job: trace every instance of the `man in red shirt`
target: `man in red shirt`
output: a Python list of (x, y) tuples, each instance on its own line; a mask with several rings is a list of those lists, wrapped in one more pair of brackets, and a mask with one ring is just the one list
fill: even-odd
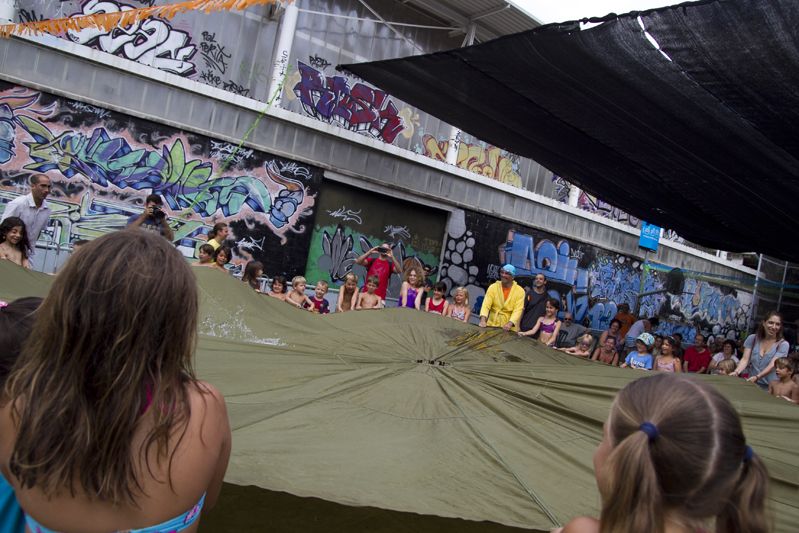
[[(393, 254), (390, 243), (385, 243), (381, 245), (373, 247), (355, 260), (356, 263), (367, 268), (367, 272), (366, 279), (373, 275), (377, 276), (379, 280), (378, 288), (374, 291), (382, 300), (386, 300), (386, 294), (391, 274), (395, 272), (401, 272), (401, 266)], [(378, 257), (368, 257), (374, 253), (379, 253)]]
[(694, 345), (685, 350), (683, 358), (683, 368), (685, 372), (702, 373), (706, 373), (712, 358), (712, 354), (705, 344), (705, 337), (700, 333), (696, 333)]

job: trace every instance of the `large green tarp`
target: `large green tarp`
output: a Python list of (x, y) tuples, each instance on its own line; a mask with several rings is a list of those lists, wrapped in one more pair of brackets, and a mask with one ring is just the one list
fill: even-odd
[[(196, 362), (199, 376), (217, 386), (225, 395), (233, 431), (233, 451), (219, 507), (204, 518), (204, 531), (512, 531), (516, 528), (546, 531), (578, 515), (598, 515), (599, 500), (592, 469), (592, 456), (614, 395), (625, 384), (643, 374), (576, 359), (499, 330), (484, 330), (441, 317), (402, 308), (317, 316), (256, 293), (229, 276), (209, 269), (196, 269), (201, 295), (200, 338)], [(799, 518), (799, 467), (795, 450), (799, 439), (799, 409), (735, 378), (704, 376), (733, 401), (743, 419), (749, 443), (767, 463), (771, 474), (771, 503), (778, 531), (795, 531)], [(45, 294), (52, 279), (0, 261), (0, 299)]]

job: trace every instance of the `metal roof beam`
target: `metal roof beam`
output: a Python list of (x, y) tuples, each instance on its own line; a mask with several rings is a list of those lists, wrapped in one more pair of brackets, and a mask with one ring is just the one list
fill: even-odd
[[(406, 0), (402, 3), (414, 4), (437, 16), (441, 17), (454, 23), (462, 29), (462, 31), (452, 32), (456, 34), (467, 33), (469, 26), (472, 21), (470, 18), (457, 11), (437, 2)], [(496, 38), (500, 36), (494, 32), (481, 25), (479, 28), (481, 35), (489, 39)]]
[(511, 7), (508, 3), (504, 2), (503, 1), (503, 5), (498, 6), (486, 10), (471, 17), (470, 19), (473, 23), (483, 18), (485, 18), (506, 10)]

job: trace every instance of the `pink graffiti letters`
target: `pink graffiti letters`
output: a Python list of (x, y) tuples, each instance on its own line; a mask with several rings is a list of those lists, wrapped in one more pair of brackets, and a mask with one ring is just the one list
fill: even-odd
[(321, 72), (302, 62), (297, 62), (301, 79), (293, 89), (307, 114), (319, 120), (336, 124), (352, 131), (366, 134), (390, 144), (405, 127), (394, 103), (384, 91), (372, 88), (360, 82), (350, 87), (348, 78), (341, 76), (327, 77)]

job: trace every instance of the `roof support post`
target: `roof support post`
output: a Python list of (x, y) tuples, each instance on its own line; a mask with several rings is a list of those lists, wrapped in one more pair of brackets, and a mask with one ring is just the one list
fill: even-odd
[[(457, 166), (457, 160), (462, 132), (459, 128), (452, 126), (449, 134), (446, 155), (446, 162), (454, 166)], [(474, 44), (476, 33), (476, 24), (473, 22), (468, 26), (462, 46), (470, 46)]]
[(582, 191), (580, 188), (573, 184), (570, 184), (569, 191), (568, 201), (568, 205), (572, 207), (578, 207), (580, 195)]
[(779, 295), (777, 305), (777, 311), (781, 311), (781, 304), (783, 296), (784, 288), (786, 282), (789, 263), (788, 261), (785, 261), (784, 266), (784, 270), (782, 280), (780, 287)]
[(762, 254), (758, 254), (758, 265), (754, 285), (752, 301), (752, 307), (750, 321), (750, 330), (753, 328), (756, 321), (756, 316), (758, 304), (758, 291), (761, 274), (762, 263), (763, 259)]
[(267, 97), (271, 99), (273, 105), (279, 106), (282, 98), (283, 89), (282, 85), (289, 67), (289, 62), (292, 49), (299, 11), (296, 2), (290, 2), (285, 4), (284, 11), (279, 25), (277, 45), (275, 51), (272, 73), (267, 94)]

